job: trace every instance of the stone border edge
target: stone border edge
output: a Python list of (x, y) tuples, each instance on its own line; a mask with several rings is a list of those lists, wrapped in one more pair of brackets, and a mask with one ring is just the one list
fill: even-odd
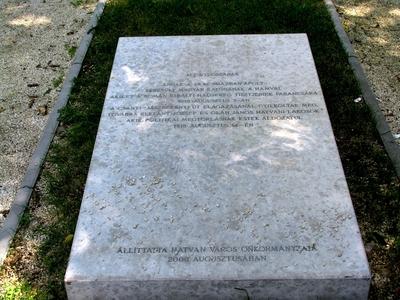
[(0, 267), (7, 255), (9, 247), (18, 228), (21, 217), (30, 199), (33, 189), (36, 184), (39, 175), (44, 161), (59, 124), (59, 111), (67, 104), (75, 80), (79, 74), (85, 56), (93, 37), (93, 32), (103, 12), (105, 6), (106, 0), (99, 0), (88, 24), (86, 27), (86, 32), (82, 38), (80, 44), (72, 61), (67, 75), (65, 79), (61, 90), (50, 114), (46, 125), (43, 131), (37, 146), (31, 157), (29, 164), (19, 189), (14, 200), (11, 205), (10, 210), (0, 230)]
[(361, 65), (354, 51), (350, 41), (342, 25), (335, 6), (331, 0), (324, 0), (326, 6), (329, 12), (337, 34), (348, 57), (348, 61), (356, 78), (359, 83), (363, 98), (368, 106), (376, 124), (376, 128), (380, 136), (384, 146), (395, 169), (397, 175), (400, 179), (400, 146), (396, 141), (386, 120), (380, 109), (377, 98), (373, 92), (369, 82)]

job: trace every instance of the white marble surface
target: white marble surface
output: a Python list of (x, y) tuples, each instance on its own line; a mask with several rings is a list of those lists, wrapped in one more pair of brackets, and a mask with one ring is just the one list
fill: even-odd
[(325, 298), (362, 299), (367, 297), (370, 277), (368, 265), (309, 45), (305, 34), (283, 35), (190, 36), (121, 38), (118, 45), (86, 186), (65, 280), (69, 299), (119, 299), (238, 298), (245, 297), (247, 293), (234, 287), (245, 288), (251, 299)]

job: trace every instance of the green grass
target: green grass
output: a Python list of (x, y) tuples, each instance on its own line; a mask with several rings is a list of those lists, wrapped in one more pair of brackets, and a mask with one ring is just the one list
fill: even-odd
[(71, 0), (70, 3), (75, 7), (81, 6), (83, 4), (83, 0)]
[(61, 74), (52, 80), (52, 84), (54, 88), (58, 88), (61, 84), (63, 81), (64, 76), (65, 75)]
[(24, 281), (14, 281), (8, 283), (3, 287), (4, 291), (0, 296), (0, 300), (27, 300), (42, 299), (46, 299), (44, 294), (42, 294), (36, 289), (32, 288), (32, 287), (28, 282)]
[(25, 227), (29, 226), (29, 224), (31, 220), (31, 212), (28, 210), (26, 210), (22, 216), (20, 220), (20, 222), (19, 226), (21, 227)]
[(96, 3), (98, 1), (94, 0), (70, 0), (71, 5), (75, 7), (77, 7), (88, 4)]
[[(399, 246), (399, 184), (392, 167), (377, 134), (368, 109), (363, 102), (354, 103), (360, 92), (322, 0), (272, 0), (268, 1), (242, 0), (231, 1), (219, 0), (200, 0), (196, 1), (172, 0), (155, 1), (145, 0), (132, 1), (124, 0), (109, 1), (97, 27), (80, 76), (77, 80), (67, 107), (63, 110), (60, 119), (68, 131), (53, 144), (47, 159), (48, 169), (43, 175), (48, 183), (47, 194), (43, 199), (54, 208), (54, 221), (44, 226), (41, 232), (45, 237), (39, 251), (39, 263), (46, 273), (47, 281), (39, 287), (50, 297), (58, 299), (66, 298), (62, 281), (71, 245), (71, 236), (74, 232), (87, 173), (118, 38), (124, 36), (173, 35), (291, 33), (307, 32), (309, 38), (347, 179), (358, 218), (362, 228), (365, 242), (375, 241), (383, 249), (390, 240)], [(383, 288), (372, 288), (371, 299), (383, 299), (394, 294), (393, 286), (389, 284)], [(394, 272), (398, 267), (399, 253), (393, 245), (388, 253), (393, 266), (391, 280), (400, 279)]]
[(77, 48), (76, 46), (70, 46), (66, 45), (65, 48), (67, 51), (70, 58), (73, 58), (76, 52)]

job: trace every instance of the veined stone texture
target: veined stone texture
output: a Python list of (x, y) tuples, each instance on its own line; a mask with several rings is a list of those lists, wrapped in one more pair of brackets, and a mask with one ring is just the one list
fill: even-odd
[(366, 257), (309, 44), (305, 34), (284, 34), (280, 35), (241, 35), (120, 38), (109, 83), (65, 280), (69, 299), (248, 299), (367, 299), (370, 275)]

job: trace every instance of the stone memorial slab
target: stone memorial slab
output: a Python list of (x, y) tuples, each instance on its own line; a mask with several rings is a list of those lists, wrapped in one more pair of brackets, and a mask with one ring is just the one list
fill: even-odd
[(309, 44), (305, 34), (277, 35), (192, 36), (120, 38), (117, 49), (87, 181), (65, 280), (68, 299), (367, 299), (370, 275), (364, 249)]

